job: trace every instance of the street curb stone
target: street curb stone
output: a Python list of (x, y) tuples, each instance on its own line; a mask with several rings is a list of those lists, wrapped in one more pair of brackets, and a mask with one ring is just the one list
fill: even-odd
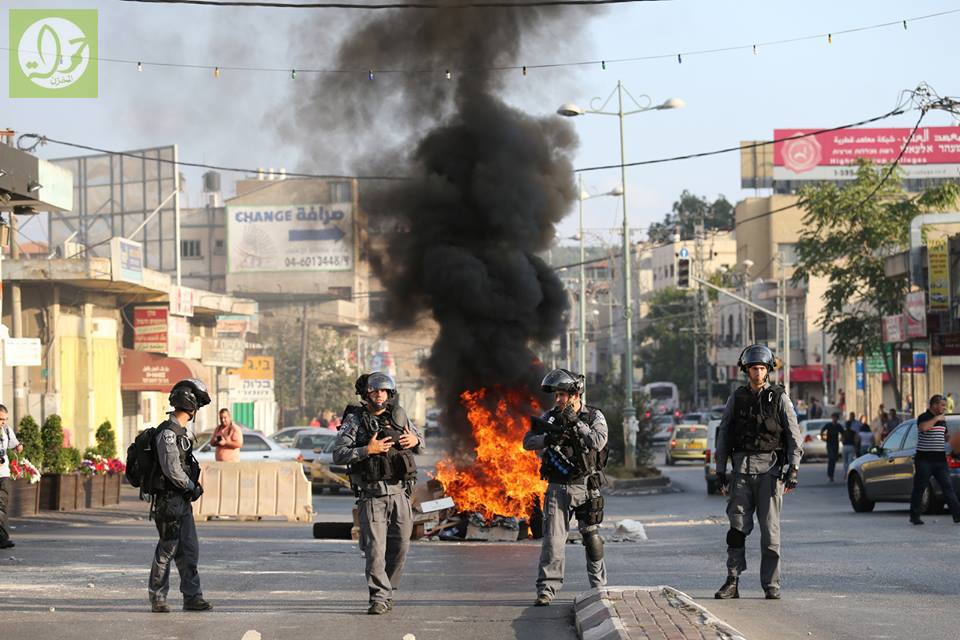
[(730, 625), (716, 617), (686, 594), (672, 587), (662, 585), (654, 587), (642, 587), (632, 586), (596, 588), (578, 595), (574, 602), (574, 608), (577, 632), (581, 640), (716, 640), (745, 640), (742, 634)]

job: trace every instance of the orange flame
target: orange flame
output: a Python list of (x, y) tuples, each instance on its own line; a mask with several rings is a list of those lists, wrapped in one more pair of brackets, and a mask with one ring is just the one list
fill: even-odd
[(522, 441), (529, 424), (527, 417), (530, 413), (539, 412), (539, 406), (535, 399), (522, 392), (495, 388), (463, 392), (459, 398), (466, 411), (476, 444), (473, 455), (456, 460), (448, 457), (437, 463), (436, 479), (441, 482), (447, 495), (453, 498), (458, 510), (479, 512), (488, 520), (495, 516), (528, 518), (545, 491), (547, 483), (539, 477), (540, 459), (534, 452), (523, 450)]

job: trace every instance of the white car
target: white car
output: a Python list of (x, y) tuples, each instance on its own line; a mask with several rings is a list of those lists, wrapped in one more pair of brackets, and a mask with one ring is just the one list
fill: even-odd
[[(240, 461), (257, 460), (290, 461), (297, 461), (301, 454), (301, 450), (281, 446), (271, 439), (251, 431), (244, 430), (243, 435), (244, 443), (240, 450)], [(208, 442), (195, 451), (194, 455), (198, 462), (215, 461), (215, 448)]]
[(820, 433), (822, 428), (833, 421), (830, 419), (807, 419), (799, 423), (800, 431), (803, 438), (802, 446), (804, 460), (813, 459), (826, 459), (827, 455), (827, 446), (825, 438), (821, 439)]

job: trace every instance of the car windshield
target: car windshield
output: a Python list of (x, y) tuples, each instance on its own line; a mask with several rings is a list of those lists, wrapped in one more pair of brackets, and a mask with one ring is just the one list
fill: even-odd
[(289, 428), (276, 433), (273, 438), (278, 444), (287, 445), (293, 442), (299, 433), (305, 429)]
[(667, 399), (672, 398), (673, 394), (672, 388), (667, 386), (654, 386), (649, 389), (649, 394), (652, 399)]
[(301, 433), (297, 435), (294, 448), (301, 449), (311, 449), (324, 447), (330, 440), (333, 440), (337, 437), (333, 434)]
[(701, 422), (703, 417), (702, 414), (685, 414), (682, 419), (682, 423), (695, 424)]
[(827, 424), (831, 422), (830, 420), (809, 420), (805, 422), (805, 430), (809, 432), (815, 432), (819, 433), (823, 427)]
[(683, 426), (676, 428), (675, 437), (679, 439), (688, 439), (707, 438), (707, 428), (702, 426), (690, 427)]

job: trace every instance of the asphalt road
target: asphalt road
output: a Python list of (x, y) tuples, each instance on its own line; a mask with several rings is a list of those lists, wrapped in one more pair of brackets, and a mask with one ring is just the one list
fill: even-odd
[[(570, 600), (587, 587), (582, 546), (568, 545), (567, 584), (553, 607), (531, 608), (539, 545), (535, 542), (508, 544), (414, 542), (397, 608), (389, 616), (367, 616), (361, 557), (354, 543), (312, 540), (310, 527), (298, 524), (213, 522), (201, 524), (201, 583), (216, 609), (210, 613), (150, 614), (144, 584), (156, 536), (152, 525), (129, 512), (94, 514), (17, 520), (14, 552), (0, 551), (0, 637), (28, 636), (36, 640), (74, 637), (240, 639), (247, 630), (256, 630), (266, 638), (340, 638), (401, 639), (409, 632), (419, 639), (574, 638)], [(724, 498), (706, 495), (699, 464), (664, 468), (682, 492), (649, 496), (610, 496), (607, 501), (607, 524), (628, 517), (645, 522), (649, 541), (606, 544), (611, 585), (671, 585), (686, 592), (752, 639), (956, 638), (954, 603), (960, 589), (951, 561), (960, 529), (948, 516), (927, 517), (925, 527), (909, 526), (905, 505), (880, 506), (873, 514), (853, 514), (841, 484), (827, 485), (823, 464), (809, 464), (801, 470), (801, 489), (787, 497), (784, 515), (784, 600), (764, 601), (757, 576), (759, 534), (748, 538), (749, 569), (742, 581), (743, 600), (720, 602), (711, 597), (724, 578)], [(318, 519), (349, 519), (352, 496), (315, 497)], [(179, 605), (175, 575), (171, 603)]]

